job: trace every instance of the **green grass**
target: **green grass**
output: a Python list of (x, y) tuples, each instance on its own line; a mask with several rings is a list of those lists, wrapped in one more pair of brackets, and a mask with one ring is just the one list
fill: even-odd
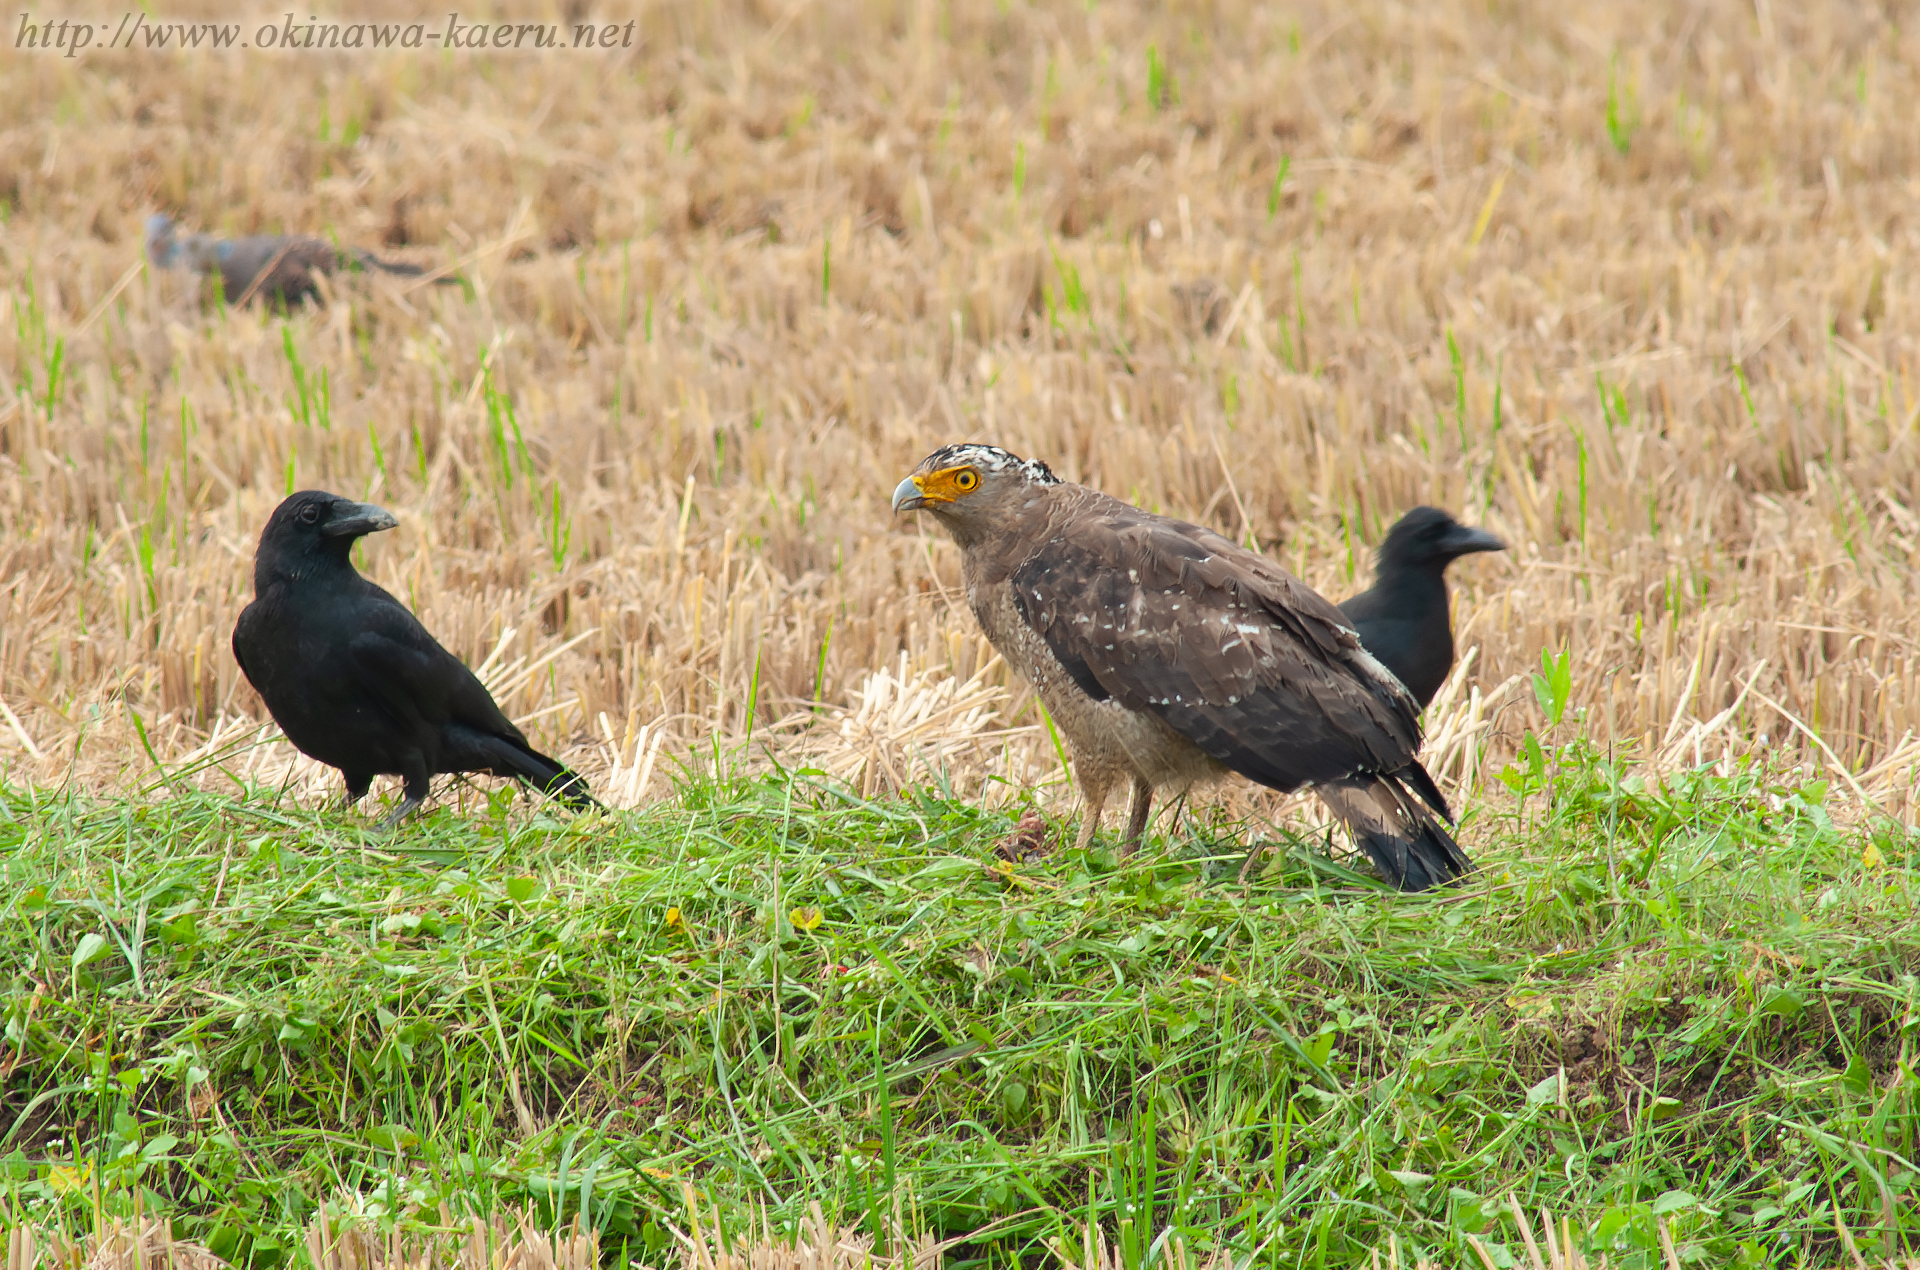
[(1841, 831), (1821, 808), (1825, 791), (1748, 772), (1647, 781), (1578, 745), (1507, 774), (1515, 795), (1465, 829), (1485, 867), (1467, 888), (1431, 896), (1395, 896), (1299, 842), (1284, 842), (1243, 882), (1233, 826), (1194, 824), (1128, 863), (1100, 849), (995, 869), (990, 848), (1014, 820), (939, 795), (867, 804), (808, 776), (688, 782), (674, 804), (639, 815), (569, 821), (505, 797), (378, 835), (367, 817), (278, 806), (272, 790), (107, 802), (11, 788), (0, 797), (4, 1039), (0, 1051), (0, 1220), (90, 1224), (95, 1208), (173, 1212), (176, 1232), (259, 1268), (303, 1260), (295, 1235), (317, 1205), (354, 1195), (367, 1220), (421, 1230), (452, 1214), (531, 1202), (549, 1219), (583, 1208), (615, 1258), (660, 1263), (686, 1178), (739, 1230), (757, 1209), (791, 1226), (810, 1201), (877, 1230), (896, 1203), (918, 1224), (966, 1240), (951, 1260), (1045, 1263), (1044, 1242), (1097, 1220), (1136, 1266), (1163, 1264), (1164, 1232), (1274, 1266), (1350, 1266), (1386, 1235), (1460, 1265), (1467, 1234), (1519, 1251), (1505, 1198), (1570, 1217), (1618, 1266), (1655, 1265), (1663, 1217), (1689, 1263), (1779, 1265), (1838, 1256), (1836, 1215), (1870, 1252), (1920, 1235), (1911, 1193), (1920, 1126), (1912, 1073), (1920, 994), (1910, 831)]

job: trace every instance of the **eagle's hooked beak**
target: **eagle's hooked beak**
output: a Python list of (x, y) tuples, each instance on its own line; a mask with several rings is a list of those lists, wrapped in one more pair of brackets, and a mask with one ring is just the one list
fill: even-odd
[(927, 501), (920, 476), (910, 476), (900, 482), (892, 495), (892, 511), (897, 514), (904, 511), (918, 510), (927, 506)]
[(397, 527), (399, 522), (393, 514), (376, 505), (342, 500), (334, 504), (333, 513), (320, 531), (327, 537), (356, 537)]

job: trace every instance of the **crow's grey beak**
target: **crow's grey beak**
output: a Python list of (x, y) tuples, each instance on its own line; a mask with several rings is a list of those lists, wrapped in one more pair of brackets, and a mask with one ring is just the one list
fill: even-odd
[(368, 503), (355, 503), (342, 500), (333, 505), (332, 514), (326, 524), (321, 527), (323, 535), (329, 537), (356, 537), (397, 527), (399, 522), (393, 514), (378, 506)]
[(892, 509), (896, 514), (905, 511), (917, 510), (926, 506), (926, 500), (915, 478), (910, 476), (902, 481), (895, 489), (892, 499)]
[(1456, 525), (1447, 535), (1446, 546), (1453, 555), (1460, 555), (1481, 552), (1506, 550), (1506, 544), (1500, 539), (1487, 531), (1473, 527)]

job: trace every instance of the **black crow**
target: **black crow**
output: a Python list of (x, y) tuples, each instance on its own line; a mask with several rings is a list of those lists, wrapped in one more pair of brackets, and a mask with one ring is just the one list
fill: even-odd
[(520, 779), (580, 810), (599, 806), (580, 776), (532, 748), (469, 668), (447, 651), (393, 595), (361, 576), (350, 562), (351, 545), (361, 536), (396, 527), (396, 517), (380, 507), (312, 490), (292, 494), (277, 507), (261, 536), (255, 560), (255, 600), (242, 611), (231, 638), (235, 658), (290, 741), (305, 754), (344, 772), (348, 806), (366, 793), (375, 774), (401, 775), (406, 798), (385, 823), (398, 821), (424, 802), (434, 774), (480, 772)]
[(1408, 512), (1393, 526), (1378, 551), (1374, 586), (1338, 605), (1352, 623), (1367, 650), (1407, 687), (1422, 708), (1429, 704), (1453, 666), (1454, 652), (1445, 569), (1455, 558), (1469, 553), (1504, 550), (1506, 544), (1485, 530), (1461, 525), (1445, 511), (1423, 505)]

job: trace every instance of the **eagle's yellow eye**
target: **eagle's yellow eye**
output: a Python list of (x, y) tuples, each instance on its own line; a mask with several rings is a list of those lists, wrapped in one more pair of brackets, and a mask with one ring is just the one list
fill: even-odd
[(977, 486), (979, 479), (976, 473), (969, 469), (960, 471), (954, 478), (954, 487), (963, 492), (969, 492)]

